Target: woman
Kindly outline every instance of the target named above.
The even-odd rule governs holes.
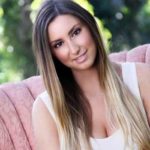
[[[146,150],[150,149],[150,128],[148,122],[150,119],[150,99],[149,101],[150,94],[148,90],[150,87],[149,83],[150,70],[149,66],[138,64],[133,64],[121,65],[112,63],[108,59],[94,18],[85,10],[73,2],[64,0],[58,1],[45,1],[39,11],[34,25],[33,36],[33,44],[38,65],[46,87],[46,91],[38,96],[34,103],[32,112],[33,126],[38,150],[86,150],[91,149],[96,150],[118,150],[129,149],[138,150],[136,149]],[[134,72],[130,74],[125,73],[124,68],[129,69]],[[136,79],[136,71],[138,80],[134,80],[134,83],[131,78]],[[129,77],[129,81],[125,80],[126,76]],[[138,91],[140,88],[140,94]]]

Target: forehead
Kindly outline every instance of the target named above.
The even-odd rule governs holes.
[[[65,35],[68,34],[69,30],[75,25],[81,24],[80,18],[79,20],[77,17],[76,17],[72,15],[61,15],[57,16],[49,25],[48,28],[48,33],[50,40],[55,40],[56,38],[60,38]]]

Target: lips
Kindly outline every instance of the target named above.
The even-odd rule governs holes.
[[[85,61],[87,57],[87,51],[85,51],[85,52],[81,54],[81,55],[74,59],[77,63],[81,63]]]

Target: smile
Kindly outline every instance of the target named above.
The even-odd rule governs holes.
[[[85,51],[85,52],[75,59],[75,61],[79,64],[84,62],[87,58],[87,51]]]

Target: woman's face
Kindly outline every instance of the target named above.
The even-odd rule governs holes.
[[[92,36],[87,26],[76,17],[75,17],[71,15],[59,15],[49,24],[48,29],[49,41],[52,48],[52,52],[54,56],[55,57],[63,64],[68,67],[72,69],[72,71],[86,70],[93,66],[94,61],[96,56],[96,46]]]

